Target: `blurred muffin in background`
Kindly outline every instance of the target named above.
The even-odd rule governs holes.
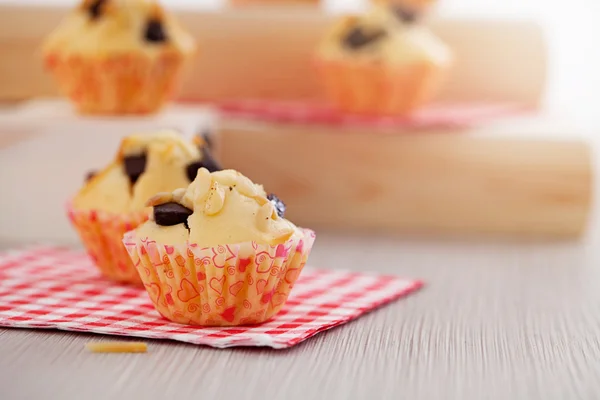
[[[308,4],[312,4],[316,5],[321,3],[321,0],[228,0],[229,4],[236,6],[255,5],[291,5]]]
[[[85,0],[65,18],[46,40],[43,46],[44,61],[47,68],[55,77],[62,92],[72,100],[81,114],[147,114],[157,112],[173,95],[178,85],[185,62],[196,51],[194,39],[154,0]]]
[[[406,13],[412,13],[422,15],[430,10],[438,4],[438,0],[370,0],[371,4],[389,5],[395,7],[399,7],[399,9]]]
[[[123,234],[148,219],[148,210],[145,205],[146,201],[157,193],[186,187],[195,179],[198,169],[203,167],[212,171],[220,170],[220,165],[212,158],[207,142],[198,136],[192,141],[187,141],[176,132],[165,131],[149,134],[132,135],[123,139],[116,157],[107,167],[97,173],[91,175],[69,204],[69,216],[90,256],[102,273],[113,280],[132,283],[139,283],[140,279],[126,252],[122,242]]]
[[[435,96],[452,61],[451,50],[427,28],[420,23],[422,13],[399,3],[382,2],[373,5],[366,14],[358,16],[344,16],[339,19],[324,37],[317,50],[316,65],[322,79],[326,93],[332,102],[342,111],[353,113],[380,115],[400,115],[410,113],[424,104]]]

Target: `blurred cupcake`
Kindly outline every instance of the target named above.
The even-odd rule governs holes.
[[[322,0],[229,0],[229,3],[236,6],[257,5],[292,5],[307,4],[318,5]]]
[[[92,174],[69,204],[69,216],[91,258],[105,276],[117,281],[139,283],[140,279],[122,243],[124,233],[134,228],[148,219],[148,210],[145,205],[146,201],[158,192],[168,191],[188,186],[201,166],[214,171],[220,168],[215,160],[211,157],[209,149],[203,139],[199,137],[193,142],[185,141],[178,133],[166,131],[150,134],[129,136],[122,141],[119,151],[114,161],[100,172]]]
[[[385,5],[389,5],[398,9],[405,13],[411,13],[416,16],[417,15],[421,16],[425,13],[430,11],[438,2],[438,0],[371,0],[370,3],[375,4]]]
[[[326,35],[318,48],[316,56],[316,64],[322,78],[327,95],[338,108],[346,112],[379,115],[400,115],[409,113],[427,102],[435,95],[452,60],[451,52],[436,36],[418,22],[421,15],[417,8],[385,3],[373,5],[367,14],[359,16],[343,16]]]
[[[86,0],[66,17],[59,26],[46,40],[43,48],[45,64],[55,77],[62,92],[72,100],[81,114],[144,114],[156,112],[166,103],[176,90],[185,61],[196,50],[193,38],[184,31],[177,22],[160,7],[157,2],[149,0]]]
[[[211,173],[205,168],[199,170],[196,179],[187,188],[157,195],[147,203],[154,208],[151,219],[125,236],[124,243],[158,312],[166,318],[177,323],[210,326],[229,326],[262,323],[270,319],[281,310],[305,264],[315,239],[313,231],[298,228],[284,218],[285,206],[276,196],[266,194],[262,186],[255,184],[237,171],[227,170]]]

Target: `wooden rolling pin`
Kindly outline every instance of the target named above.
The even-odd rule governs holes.
[[[284,6],[274,7],[258,6],[239,9],[226,9],[215,12],[192,10],[178,11],[179,17],[198,40],[200,53],[191,68],[179,97],[187,99],[218,100],[253,97],[276,99],[315,99],[321,97],[322,91],[311,63],[311,57],[316,44],[335,17],[324,13],[316,7]],[[539,104],[546,82],[547,57],[543,32],[537,24],[526,20],[461,18],[440,18],[429,21],[432,28],[454,51],[456,63],[438,100],[462,101],[467,100],[510,101],[533,105]],[[2,57],[2,72],[0,76],[0,99],[23,99],[57,94],[56,86],[49,74],[43,72],[39,49],[42,40],[59,22],[70,8],[63,6],[53,6],[0,4],[0,53]]]
[[[381,134],[358,130],[340,132],[332,128],[315,128],[229,119],[223,121],[219,139],[220,156],[226,166],[240,170],[275,193],[287,202],[289,218],[301,225],[324,228],[464,235],[486,234],[519,237],[573,237],[584,233],[590,210],[592,190],[592,173],[590,149],[586,143],[577,139],[528,136],[522,123],[506,124],[487,133],[482,130],[461,133]]]

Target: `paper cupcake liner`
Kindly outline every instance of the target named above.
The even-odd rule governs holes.
[[[68,207],[68,215],[90,257],[103,275],[115,281],[140,285],[142,283],[137,270],[133,264],[122,242],[123,235],[147,220],[147,213],[116,214],[99,211],[75,210],[70,203]]]
[[[315,64],[321,78],[325,92],[330,101],[343,111],[358,114],[385,115],[401,115],[410,113],[429,101],[437,92],[443,80],[446,69],[426,64],[407,66],[394,69],[381,65],[365,64],[353,64],[340,62],[318,61]]]
[[[71,99],[80,114],[147,114],[157,112],[171,98],[178,86],[179,80],[185,60],[183,56],[172,54],[166,54],[158,58],[154,59],[138,55],[123,55],[110,57],[105,59],[74,56],[63,57],[56,54],[50,54],[45,57],[46,68],[52,72],[62,92]]]
[[[183,324],[209,326],[231,326],[257,324],[269,320],[281,310],[305,264],[315,239],[315,233],[309,230],[303,230],[304,234],[301,239],[291,239],[283,244],[272,246],[252,242],[203,248],[193,244],[172,245],[161,244],[148,239],[137,238],[133,231],[125,235],[123,242],[157,311],[164,317],[174,322]]]

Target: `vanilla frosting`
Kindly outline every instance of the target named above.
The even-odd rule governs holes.
[[[191,53],[195,50],[195,43],[192,37],[182,29],[175,19],[164,11],[156,1],[148,0],[86,0],[81,3],[79,7],[71,11],[61,23],[50,35],[44,44],[44,51],[48,53],[59,53],[64,56],[74,55],[83,56],[108,57],[117,54],[130,54],[134,52],[150,57],[155,57],[166,52],[184,55]]]
[[[138,211],[143,211],[147,200],[157,193],[186,187],[190,184],[189,169],[207,157],[206,143],[200,138],[196,138],[194,142],[188,141],[175,131],[161,131],[156,133],[131,135],[122,140],[117,156],[111,164],[90,179],[77,194],[73,201],[73,206],[78,209],[97,210],[119,213]],[[127,166],[130,161],[137,162],[141,173],[133,179],[127,171]]]
[[[335,61],[375,63],[382,63],[389,66],[408,65],[417,63],[438,66],[446,66],[452,59],[451,53],[447,46],[426,27],[416,21],[405,21],[400,14],[400,9],[393,7],[387,4],[374,4],[365,15],[355,16],[343,16],[334,25],[321,42],[317,50],[319,58],[326,61]],[[358,40],[363,40],[363,44],[358,44],[354,46],[347,45],[351,35],[358,36]]]
[[[253,241],[257,243],[273,245],[283,243],[293,237],[302,237],[302,233],[294,224],[279,215],[274,204],[268,197],[262,186],[254,183],[248,178],[234,170],[224,170],[210,173],[206,168],[200,168],[196,178],[187,188],[158,194],[148,201],[147,206],[154,206],[154,213],[148,221],[137,228],[136,235],[141,238],[149,238],[159,243],[170,244],[192,243],[205,247]],[[181,214],[177,224],[159,225],[157,211],[161,205],[176,203],[188,209],[190,214]]]

